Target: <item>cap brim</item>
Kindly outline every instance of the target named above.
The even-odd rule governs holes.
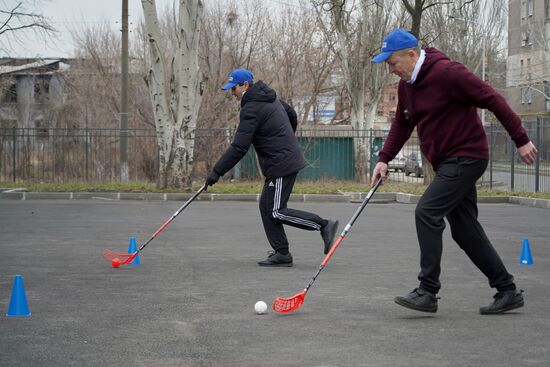
[[[387,59],[392,55],[393,51],[385,51],[387,52],[382,52],[373,58],[372,57],[371,62],[375,63],[379,63],[384,61]]]
[[[229,82],[227,83],[221,87],[221,90],[225,90],[224,91],[232,88],[238,84],[239,83]]]

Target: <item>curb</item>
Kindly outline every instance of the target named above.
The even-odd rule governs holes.
[[[535,207],[539,208],[550,209],[550,200],[542,199],[528,198],[522,197],[510,196],[509,198],[509,202],[515,204]]]
[[[102,192],[28,192],[11,190],[0,191],[0,200],[93,200],[116,201],[127,200],[150,201],[181,201],[189,199],[194,193],[124,193]],[[363,200],[367,193],[345,193],[341,194],[291,194],[289,202],[344,203],[357,203]],[[550,209],[550,200],[546,199],[530,198],[514,196],[478,196],[478,203],[502,204],[507,203],[546,209]],[[377,193],[370,202],[377,203],[392,203],[417,204],[421,196],[401,192],[393,193]],[[258,202],[261,194],[227,194],[203,193],[195,200],[200,201],[241,201]]]

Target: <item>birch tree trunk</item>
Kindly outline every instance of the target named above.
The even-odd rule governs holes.
[[[201,0],[179,0],[179,11],[177,29],[177,47],[172,63],[171,74],[167,75],[164,60],[166,54],[163,46],[160,28],[156,8],[155,0],[142,0],[142,4],[148,41],[150,65],[146,78],[152,103],[159,149],[159,180],[158,184],[159,188],[176,187],[189,188],[191,184],[194,160],[195,131],[202,94],[202,75],[199,69],[198,51],[201,25],[203,16],[203,5]]]

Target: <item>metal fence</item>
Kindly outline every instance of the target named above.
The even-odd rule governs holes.
[[[501,125],[490,125],[487,130],[491,158],[488,168],[481,181],[483,185],[489,188],[511,191],[540,192],[550,192],[550,117],[538,117],[524,119],[523,124],[529,136],[539,151],[535,164],[529,166],[523,163],[514,144],[510,139],[507,133]]]
[[[35,129],[11,128],[9,129],[0,129],[0,181],[71,182],[94,181],[101,182],[116,181],[120,180],[120,129]],[[155,180],[158,173],[156,138],[154,130],[135,129],[128,131],[128,149],[130,180]]]
[[[0,181],[23,181],[64,183],[69,182],[107,182],[120,181],[120,141],[121,131],[116,129],[34,129],[10,128],[0,130]],[[479,183],[484,187],[511,191],[550,192],[550,118],[539,117],[523,121],[528,133],[540,152],[534,165],[528,166],[521,162],[516,150],[507,133],[500,125],[492,125],[487,128],[491,157],[489,166]],[[299,129],[297,134],[309,165],[298,177],[303,180],[334,179],[355,180],[356,175],[355,166],[354,141],[361,138],[369,147],[367,166],[372,169],[387,134],[385,130],[366,130],[360,131],[344,128]],[[158,175],[158,153],[156,133],[154,129],[131,129],[127,131],[128,141],[128,164],[130,180],[156,182]],[[231,129],[195,130],[195,175],[200,179],[207,173],[231,141],[235,130]],[[419,172],[404,169],[401,165],[410,155],[419,153],[417,138],[413,136],[400,153],[402,161],[391,161],[392,179],[403,182],[423,183],[424,179]],[[229,174],[238,179],[250,179],[260,177],[253,149]]]

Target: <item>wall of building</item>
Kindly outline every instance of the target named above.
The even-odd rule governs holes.
[[[549,92],[548,81],[550,81],[549,52],[549,27],[547,20],[549,1],[543,0],[509,0],[508,38],[508,52],[506,82],[506,96],[513,109],[520,114],[538,114],[548,112],[549,105],[546,96]]]

